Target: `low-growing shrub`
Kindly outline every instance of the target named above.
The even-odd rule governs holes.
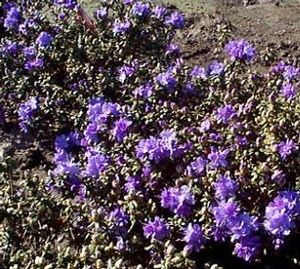
[[[52,268],[211,268],[217,268],[216,262],[227,268],[222,258],[224,249],[238,257],[236,266],[267,264],[277,255],[284,253],[286,266],[299,266],[299,252],[290,241],[299,235],[300,194],[299,189],[300,136],[299,68],[284,62],[275,63],[269,71],[262,73],[256,71],[257,50],[246,40],[232,40],[224,47],[227,59],[210,61],[205,67],[197,66],[190,68],[182,61],[180,49],[172,42],[176,29],[184,27],[184,16],[178,12],[145,2],[130,0],[101,1],[92,18],[74,1],[49,1],[6,1],[1,8],[1,96],[0,100],[5,116],[4,122],[19,122],[21,132],[29,133],[37,139],[46,139],[54,148],[53,164],[46,178],[39,178],[26,173],[19,181],[5,180],[17,176],[4,171],[1,181],[1,217],[3,234],[0,247],[2,263],[5,268]]]

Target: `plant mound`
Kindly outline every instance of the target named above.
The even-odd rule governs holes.
[[[174,43],[175,31],[185,27],[185,18],[180,12],[146,2],[130,0],[102,0],[91,17],[75,0],[5,1],[0,5],[0,53],[1,73],[0,86],[1,124],[3,131],[11,124],[18,124],[20,132],[46,146],[54,153],[47,177],[42,178],[17,168],[9,149],[4,146],[1,152],[0,209],[0,264],[5,268],[217,268],[219,266],[244,266],[270,263],[284,253],[285,264],[299,265],[300,253],[292,239],[299,238],[300,192],[300,137],[299,68],[283,61],[275,62],[265,74],[257,71],[261,57],[252,44],[244,40],[232,40],[224,43],[225,60],[213,60],[205,66],[188,67],[181,58],[180,48]]]

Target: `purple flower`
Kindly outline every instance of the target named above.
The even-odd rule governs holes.
[[[238,145],[240,146],[244,146],[248,144],[248,140],[247,137],[243,136],[236,136],[236,140]]]
[[[112,223],[112,230],[117,234],[115,235],[120,236],[124,237],[127,233],[130,222],[129,216],[128,215],[124,210],[120,208],[117,208],[110,212],[109,219]]]
[[[295,219],[300,213],[300,193],[292,191],[285,191],[280,193],[275,197],[273,201],[268,204],[265,211],[265,217],[264,226],[266,230],[272,234],[275,238],[280,240],[276,241],[278,245],[275,245],[276,248],[280,246],[283,242],[284,237],[289,235],[294,227],[295,229]]]
[[[172,188],[166,189],[162,192],[161,197],[161,204],[163,208],[167,208],[169,209],[175,214],[182,217],[185,217],[190,215],[192,211],[192,208],[195,203],[195,198],[190,189],[187,185],[184,185],[179,188]]]
[[[36,57],[37,53],[37,52],[34,46],[28,46],[30,47],[25,47],[23,50],[24,57],[27,59],[31,59]]]
[[[224,74],[224,64],[215,60],[210,63],[206,69],[206,74],[209,76],[220,76]]]
[[[281,61],[275,65],[272,69],[271,71],[274,73],[278,73],[283,75],[284,79],[285,79],[288,81],[290,81],[297,78],[300,74],[300,69],[290,65],[288,65],[282,61]]]
[[[36,40],[36,44],[40,47],[45,48],[49,47],[53,39],[53,38],[49,33],[45,32],[41,32],[37,39]]]
[[[27,133],[29,129],[28,129],[31,124],[33,116],[37,112],[38,108],[38,101],[36,97],[30,97],[27,101],[20,105],[19,109],[18,110],[18,114],[20,123],[19,124],[23,132]]]
[[[131,23],[129,21],[121,22],[117,20],[116,20],[113,25],[113,33],[116,34],[125,34],[130,29],[131,25]]]
[[[220,176],[217,181],[217,182],[214,183],[215,195],[218,199],[225,199],[230,198],[234,196],[238,189],[238,187],[237,183],[228,176]]]
[[[284,83],[281,88],[281,93],[287,100],[291,100],[291,99],[295,98],[296,94],[296,90],[293,84],[289,83]]]
[[[165,16],[167,11],[165,7],[161,6],[159,6],[159,5],[155,7],[153,11],[155,17],[159,19],[164,17]]]
[[[235,244],[235,247],[233,253],[247,262],[250,261],[258,255],[261,244],[260,238],[257,236],[248,236],[243,238]]]
[[[204,174],[205,170],[206,170],[207,160],[201,157],[198,157],[198,158],[189,164],[186,169],[186,174],[191,177],[198,177]]]
[[[24,68],[29,71],[33,71],[39,69],[41,69],[44,65],[44,60],[40,58],[35,58],[31,60],[28,60],[25,64]]]
[[[285,79],[290,81],[291,80],[295,79],[299,76],[300,72],[300,69],[290,65],[286,65],[284,69],[283,76]]]
[[[135,96],[139,96],[145,99],[149,98],[153,93],[154,89],[154,88],[152,84],[148,83],[149,84],[146,84],[137,88],[134,92]]]
[[[206,79],[207,78],[207,74],[205,68],[198,66],[196,66],[191,70],[190,75],[191,77],[196,78]]]
[[[277,149],[282,160],[286,160],[288,156],[290,156],[297,148],[297,146],[292,140],[288,139],[285,141],[280,142],[277,146]]]
[[[210,136],[209,137],[212,141],[217,142],[223,141],[222,140],[222,135],[219,133],[212,133],[208,135]]]
[[[177,84],[177,81],[174,75],[171,71],[166,71],[168,72],[158,74],[156,77],[156,82],[161,86],[165,88],[170,91],[173,91]]]
[[[61,12],[58,14],[58,18],[62,21],[64,21],[66,19],[67,15],[65,12]]]
[[[180,152],[180,148],[177,145],[176,131],[171,130],[166,130],[161,132],[159,138],[151,137],[147,139],[142,139],[136,147],[136,156],[140,159],[146,158],[157,163],[159,163],[164,160],[168,158],[177,156]]]
[[[163,241],[166,237],[168,237],[170,233],[168,227],[163,220],[156,216],[154,219],[154,221],[149,221],[148,224],[145,225],[143,229],[144,230],[144,234],[146,238],[153,238],[159,241]]]
[[[219,151],[212,147],[211,152],[208,156],[208,158],[210,161],[210,167],[213,169],[217,169],[221,167],[226,168],[228,165],[227,158],[230,151],[228,149],[222,150],[224,151]]]
[[[183,28],[185,24],[185,19],[183,15],[178,12],[173,12],[171,15],[166,18],[165,22],[166,24],[171,26],[175,28]]]
[[[176,56],[180,55],[181,52],[179,47],[176,45],[172,43],[170,45],[169,43],[166,49],[166,55],[178,55]]]
[[[69,9],[74,9],[77,5],[77,0],[54,0],[54,4],[57,5],[59,5]]]
[[[214,217],[214,221],[215,225],[214,230],[214,234],[215,240],[220,241],[224,241],[226,237],[230,236],[230,232],[228,228],[229,224],[235,220],[238,216],[240,212],[240,209],[235,201],[229,200],[227,201],[222,201],[218,202],[218,204],[212,208],[212,213]]]
[[[248,236],[255,231],[257,231],[259,226],[258,225],[257,217],[253,216],[251,216],[247,213],[240,213],[239,215],[234,218],[230,219],[230,220],[227,224],[227,226],[230,231],[232,240],[239,240],[243,238]]]
[[[141,17],[145,17],[145,16],[149,15],[150,11],[150,5],[147,3],[140,2],[136,2],[133,6],[132,13],[137,16]]]
[[[54,175],[57,176],[70,175],[68,176],[75,177],[80,171],[80,170],[77,163],[75,163],[71,160],[72,161],[68,160],[67,161],[61,162],[58,163],[57,166],[53,172]]]
[[[209,130],[210,130],[211,126],[211,123],[209,119],[207,119],[203,121],[202,122],[200,126],[200,130],[201,132],[205,132]]]
[[[134,0],[123,0],[123,2],[125,5],[129,5],[134,3],[136,1]]]
[[[58,149],[69,150],[73,148],[73,147],[80,146],[81,142],[80,135],[78,132],[71,132],[67,134],[62,134],[57,136],[55,140],[55,147],[58,151]]]
[[[124,185],[124,189],[125,187],[126,192],[130,192],[139,190],[140,186],[140,179],[136,176],[130,176],[126,177],[126,183]]]
[[[108,10],[107,7],[102,7],[98,9],[97,10],[95,14],[95,16],[99,19],[103,19],[107,18],[108,14]]]
[[[16,7],[16,3],[12,2],[7,2],[3,4],[3,10],[8,11],[12,8],[15,7]]]
[[[114,138],[117,142],[121,143],[127,134],[128,133],[128,129],[131,125],[132,123],[133,122],[122,118],[115,122],[114,129],[112,130],[112,134]]]
[[[84,135],[88,143],[89,142],[98,142],[99,140],[99,139],[98,135],[101,129],[101,126],[96,123],[97,122],[93,122],[88,124],[84,132]]]
[[[58,165],[58,163],[62,163],[69,162],[70,158],[70,157],[67,152],[68,151],[58,148],[60,149],[56,149],[56,151],[54,155],[53,161]]]
[[[286,182],[286,176],[283,171],[279,170],[275,170],[272,175],[271,178],[272,181],[280,185],[284,185]]]
[[[100,125],[106,124],[109,118],[120,115],[119,114],[120,106],[117,104],[109,102],[105,102],[103,99],[99,98],[100,99],[95,99],[90,101],[88,108],[87,114],[88,118],[91,123],[96,123]]]
[[[88,152],[88,156],[87,160],[86,169],[84,173],[86,176],[91,177],[97,177],[105,170],[108,165],[108,159],[102,154],[95,152]]]
[[[272,67],[271,72],[274,73],[283,73],[285,69],[286,65],[284,62],[285,61],[281,61],[279,62],[274,66]]]
[[[205,240],[202,229],[201,229],[200,225],[196,224],[189,223],[187,227],[185,228],[184,232],[184,236],[183,241],[185,241],[186,245],[184,249],[186,253],[193,252],[191,251],[199,252],[201,247],[205,242]]]
[[[185,84],[182,90],[183,92],[184,93],[188,95],[194,95],[196,94],[196,90],[195,85],[191,83],[186,83],[188,84]]]
[[[231,41],[225,46],[225,50],[228,55],[234,60],[243,60],[248,62],[252,60],[255,56],[255,48],[251,46],[249,42],[242,39],[240,40]]]
[[[18,28],[21,17],[21,15],[19,9],[13,6],[12,6],[7,13],[6,17],[4,21],[4,27],[8,29],[12,29],[17,30]]]
[[[229,120],[231,120],[236,114],[236,112],[233,106],[231,105],[225,105],[223,106],[218,108],[217,111],[217,115],[216,115],[218,122],[222,122],[223,124],[227,124]]]
[[[17,42],[13,42],[9,40],[8,40],[1,50],[2,53],[8,55],[13,56],[17,54],[19,50],[19,44]]]
[[[120,67],[118,71],[119,73],[119,80],[123,85],[125,81],[125,80],[133,75],[135,72],[136,71],[134,66],[130,65],[125,65],[121,67]]]

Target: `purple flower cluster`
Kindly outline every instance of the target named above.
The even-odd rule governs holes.
[[[228,176],[220,176],[216,182],[214,183],[215,195],[217,198],[222,200],[234,197],[236,193],[238,190],[238,184],[232,179]]]
[[[26,133],[30,132],[29,131],[29,128],[32,122],[33,117],[36,113],[38,110],[38,101],[37,97],[30,97],[27,101],[20,105],[19,110],[18,108],[19,124],[20,126],[22,131]]]
[[[41,32],[37,39],[36,40],[37,45],[42,48],[48,48],[50,45],[53,39],[53,38],[49,33],[45,32]]]
[[[159,138],[152,137],[145,139],[140,140],[140,141],[136,147],[136,155],[140,160],[147,159],[156,163],[159,163],[164,160],[170,158],[178,156],[182,152],[182,148],[178,144],[176,136],[176,132],[173,130],[165,130],[160,133]]]
[[[179,188],[175,188],[175,187],[163,190],[161,194],[161,205],[163,208],[167,208],[173,212],[175,214],[182,217],[188,216],[191,214],[193,206],[195,205],[195,198],[192,192],[188,186],[184,185]]]
[[[223,124],[227,124],[236,114],[236,112],[233,106],[231,105],[225,105],[221,107],[220,106],[217,110],[217,114],[216,117],[218,121],[218,122],[222,122]]]
[[[278,152],[282,160],[286,160],[297,148],[297,146],[293,141],[293,140],[288,139],[285,141],[283,141],[278,144],[277,147]]]
[[[87,159],[86,169],[83,174],[86,176],[91,177],[98,177],[105,169],[108,165],[109,163],[107,157],[96,150],[90,150],[86,153]]]
[[[247,261],[251,260],[259,253],[260,243],[255,234],[259,227],[257,217],[251,216],[247,213],[241,211],[241,210],[235,201],[231,200],[221,201],[211,209],[215,220],[215,226],[213,231],[215,240],[222,241],[229,237],[235,242],[235,253],[240,257]]]
[[[130,219],[128,215],[124,210],[120,208],[117,208],[112,211],[111,211],[109,215],[109,219],[112,223],[113,228],[112,229],[115,234],[124,238],[127,233],[130,223]]]
[[[153,221],[149,221],[143,228],[145,237],[148,238],[153,238],[159,241],[162,241],[169,236],[170,232],[168,227],[164,220],[156,216]]]
[[[60,6],[70,9],[74,9],[77,5],[77,0],[54,0],[54,4]]]
[[[166,15],[167,11],[167,9],[163,6],[159,6],[159,5],[155,7],[153,11],[155,17],[159,19],[164,17]]]
[[[198,177],[204,174],[205,170],[206,170],[207,160],[203,158],[200,156],[189,164],[186,169],[186,174],[191,177]]]
[[[145,99],[147,99],[152,95],[154,90],[154,86],[150,83],[148,83],[139,87],[134,91],[135,95],[135,97],[141,97]]]
[[[175,88],[177,84],[177,81],[175,75],[172,71],[173,70],[168,70],[167,72],[161,73],[156,76],[156,81],[159,85],[163,87],[167,90],[169,91],[173,91]]]
[[[296,92],[297,94],[295,87],[292,83],[286,82],[288,83],[284,83],[281,88],[281,93],[287,100],[291,100],[295,98],[296,96]]]
[[[225,46],[225,50],[228,54],[233,60],[243,60],[248,62],[254,59],[256,52],[254,47],[250,45],[250,43],[249,42],[242,39],[241,40],[237,40],[231,41]]]
[[[77,132],[70,132],[70,133],[58,135],[55,140],[55,154],[54,159],[56,166],[57,167],[53,170],[54,175],[58,176],[69,175],[74,180],[79,173],[80,171],[79,165],[73,161],[71,153],[73,151],[72,150],[81,145],[81,141],[80,134]]]
[[[87,114],[89,122],[84,133],[87,142],[91,141],[98,142],[99,140],[99,132],[107,129],[107,124],[109,119],[112,119],[120,114],[120,106],[117,104],[106,102],[102,99],[94,99],[89,103]],[[123,130],[123,134],[124,136],[124,132]]]
[[[118,71],[119,75],[119,80],[123,85],[126,80],[126,79],[130,77],[135,73],[136,69],[134,65],[125,65],[121,67],[120,67]]]
[[[135,2],[137,3],[134,3],[132,11],[133,14],[140,17],[144,17],[150,14],[150,5],[147,3],[139,2]]]
[[[113,25],[113,33],[116,34],[124,34],[128,32],[131,27],[131,23],[128,21],[121,22],[123,21],[116,20]]]
[[[188,253],[192,251],[199,252],[201,247],[202,246],[203,246],[206,240],[205,239],[202,229],[199,224],[195,224],[189,223],[187,227],[184,230],[184,236],[183,240],[185,241],[186,245],[184,249],[184,251]]]
[[[24,68],[30,72],[37,70],[38,70],[44,67],[45,63],[43,59],[39,58],[33,58],[35,59],[30,59],[25,63]]]
[[[296,79],[299,78],[300,74],[300,68],[294,67],[296,66],[289,65],[282,61],[281,61],[275,65],[272,69],[273,74],[274,73],[281,74],[286,81],[291,81]]]
[[[284,237],[288,236],[291,232],[296,226],[295,219],[300,213],[300,193],[293,191],[284,191],[274,198],[274,200],[267,205],[265,212],[265,217],[264,226],[267,231],[275,238],[274,242],[275,244],[275,248],[279,248],[284,242]]]
[[[210,160],[209,166],[210,164],[211,169],[225,168],[228,166],[228,162],[227,158],[230,151],[231,150],[227,149],[221,151],[217,149],[214,146],[213,148],[212,146],[211,151],[208,156],[209,162]]]
[[[165,22],[166,24],[171,26],[175,28],[183,28],[185,25],[185,19],[183,15],[178,12],[173,12],[171,15],[166,18]]]
[[[27,59],[32,59],[36,57],[37,53],[37,51],[34,46],[30,46],[28,47],[24,47],[23,50],[24,57]]]
[[[210,62],[206,68],[199,66],[198,65],[194,66],[189,75],[193,78],[200,79],[206,80],[208,77],[221,76],[224,74],[224,65],[223,63],[216,60]]]
[[[5,55],[14,56],[18,53],[19,49],[19,44],[17,42],[13,42],[9,40],[9,41],[6,42],[4,46],[0,49],[0,52]]]
[[[21,14],[18,8],[13,6],[8,10],[6,17],[4,21],[4,27],[8,28],[6,29],[11,29],[18,30],[19,25],[21,18]]]
[[[126,136],[128,132],[128,128],[131,126],[132,122],[126,119],[122,118],[121,118],[114,123],[114,127],[112,131],[112,134],[114,138],[117,142],[121,143]]]

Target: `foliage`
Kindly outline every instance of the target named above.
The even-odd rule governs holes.
[[[184,27],[184,18],[180,13],[147,3],[131,0],[102,1],[91,19],[75,1],[34,1],[29,5],[27,1],[4,2],[1,23],[4,35],[1,41],[1,104],[5,112],[5,122],[18,120],[21,132],[32,134],[39,142],[45,138],[54,150],[53,164],[46,179],[25,173],[17,180],[15,174],[4,171],[1,180],[1,257],[4,268],[49,268],[217,268],[221,254],[209,250],[229,247],[243,266],[265,263],[288,248],[290,238],[299,234],[300,197],[299,138],[300,112],[298,86],[300,73],[298,68],[283,62],[276,63],[267,73],[255,72],[257,52],[249,42],[242,40],[229,41],[224,47],[229,59],[212,61],[205,67],[188,68],[182,60],[180,49],[172,42],[176,29]],[[290,250],[286,258],[299,266],[299,253]]]

